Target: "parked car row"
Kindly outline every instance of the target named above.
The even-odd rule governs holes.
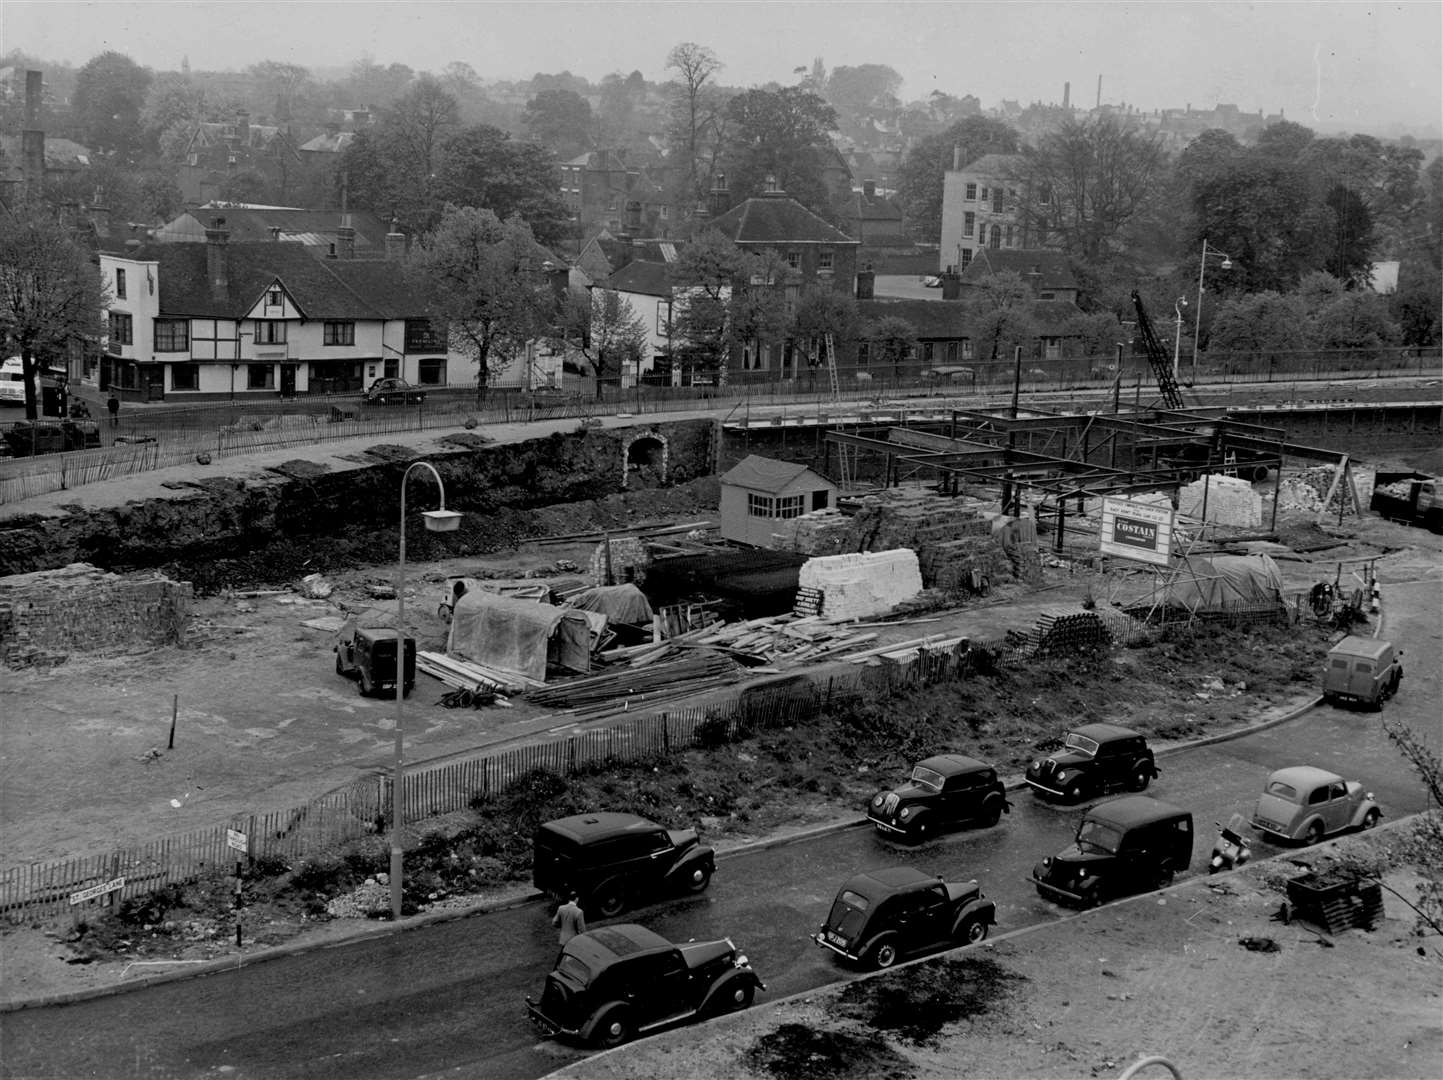
[[[1124,789],[1132,793],[1100,802],[1085,811],[1070,845],[1036,864],[1029,878],[1043,898],[1084,908],[1169,884],[1191,864],[1195,831],[1191,812],[1141,793],[1160,773],[1143,735],[1113,724],[1081,725],[1066,734],[1060,749],[1028,767],[1025,780],[1039,798],[1075,801]],[[610,1047],[647,1032],[748,1007],[765,984],[731,938],[675,944],[636,923],[589,929],[566,941],[538,999],[526,998],[527,1013],[543,1033]],[[703,892],[715,873],[715,852],[691,829],[670,829],[632,814],[598,811],[546,822],[535,833],[533,880],[538,889],[557,897],[578,896],[586,913],[609,919],[662,895]],[[843,882],[812,941],[847,962],[877,970],[904,959],[982,942],[996,923],[996,907],[976,880],[952,880],[906,865],[854,873]],[[962,754],[937,754],[916,764],[906,782],[869,798],[866,814],[881,838],[918,843],[959,825],[994,827],[1011,808],[994,766]],[[1252,828],[1278,839],[1315,842],[1349,827],[1372,828],[1383,812],[1362,785],[1313,766],[1293,766],[1270,774],[1251,820]],[[1225,861],[1215,857],[1209,869],[1229,868],[1246,858],[1239,814],[1218,842],[1230,845]]]

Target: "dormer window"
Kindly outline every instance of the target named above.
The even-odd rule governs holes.
[[[267,293],[267,306],[274,307],[282,306],[282,293],[280,289],[270,289]]]

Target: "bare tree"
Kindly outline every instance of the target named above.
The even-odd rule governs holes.
[[[695,200],[704,196],[697,167],[701,154],[702,134],[710,122],[704,89],[708,81],[724,66],[710,48],[691,42],[677,44],[668,54],[665,66],[676,73],[672,80],[675,95],[672,110],[672,136],[686,154],[685,168],[691,197]]]

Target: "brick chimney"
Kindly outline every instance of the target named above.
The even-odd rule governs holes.
[[[871,300],[877,293],[877,271],[872,269],[872,264],[868,263],[865,270],[857,270],[857,300]]]
[[[28,197],[39,198],[43,190],[45,175],[45,132],[39,128],[39,116],[42,100],[43,79],[40,70],[27,70],[25,84],[25,126],[21,134],[21,163],[24,188]]]
[[[960,280],[960,275],[954,268],[950,267],[941,275],[942,300],[959,300],[961,295]]]
[[[224,217],[217,217],[205,229],[207,274],[213,299],[225,299],[228,294],[227,245],[229,234]]]
[[[953,154],[953,158],[952,171],[960,171],[962,167],[961,146],[954,143]]]
[[[394,218],[391,223],[391,228],[385,237],[385,256],[388,261],[402,261],[406,253],[406,235],[399,231],[398,224]]]
[[[341,259],[355,259],[355,247],[356,231],[351,223],[352,219],[350,213],[343,213],[341,223],[337,229],[337,257]],[[388,247],[388,258],[390,256]]]
[[[245,147],[249,145],[249,114],[247,110],[238,109],[236,113],[235,124],[236,135],[240,146]]]
[[[864,179],[863,184],[863,194],[865,199],[869,201],[876,199],[876,183],[874,179]]]
[[[712,187],[710,191],[710,211],[712,217],[720,217],[729,207],[729,191],[725,173],[717,173],[714,178]]]

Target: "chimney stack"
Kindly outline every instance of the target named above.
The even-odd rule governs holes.
[[[962,168],[961,151],[960,145],[954,144],[953,153],[953,158],[952,171],[958,171]]]
[[[210,226],[205,227],[207,274],[213,298],[222,299],[228,295],[227,247],[229,234],[224,217],[216,217]]]
[[[385,237],[385,245],[386,259],[392,261],[402,261],[406,253],[406,235],[400,231],[397,222],[394,218],[391,223],[391,228]]]
[[[863,194],[866,199],[870,201],[876,198],[876,183],[874,179],[864,179],[863,184]]]
[[[960,275],[955,268],[950,267],[940,275],[941,280],[942,300],[959,300],[961,295]]]
[[[342,259],[354,259],[356,231],[351,222],[351,215],[343,212],[341,223],[337,230],[337,256]]]
[[[729,207],[729,193],[726,175],[722,173],[717,173],[714,178],[713,185],[710,192],[710,211],[712,217],[720,217]]]
[[[43,81],[41,72],[37,70],[26,70],[25,126],[21,134],[21,169],[25,194],[31,198],[39,198],[42,194],[45,176],[45,132],[39,128],[39,117],[42,100]]]
[[[1070,110],[1070,81],[1065,81],[1064,86],[1064,92],[1062,106],[1064,110]]]

